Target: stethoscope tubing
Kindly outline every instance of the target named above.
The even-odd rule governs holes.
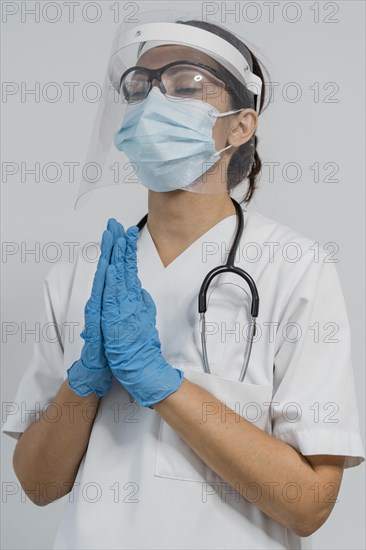
[[[243,211],[239,203],[230,197],[236,209],[237,225],[232,246],[229,252],[227,261],[224,265],[218,266],[211,270],[204,279],[201,285],[198,296],[198,312],[200,316],[200,326],[203,366],[204,373],[211,374],[207,355],[206,336],[206,323],[205,314],[207,311],[207,294],[209,286],[214,278],[220,274],[229,272],[238,275],[245,280],[250,289],[252,298],[251,311],[250,336],[239,378],[239,382],[243,382],[247,371],[251,354],[254,337],[256,333],[256,321],[259,311],[259,294],[255,283],[252,277],[244,270],[234,265],[235,258],[243,231],[244,225],[244,216]],[[147,222],[148,213],[138,222],[137,227],[141,230]]]

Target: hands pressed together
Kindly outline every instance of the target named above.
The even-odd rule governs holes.
[[[85,325],[81,335],[84,341],[80,358],[67,371],[69,387],[79,396],[86,396],[94,392],[99,398],[106,394],[112,386],[113,376],[120,382],[139,405],[149,407],[165,398],[177,390],[183,381],[184,373],[168,364],[162,355],[159,337],[156,327],[156,308],[151,295],[142,287],[138,276],[136,251],[138,235],[138,226],[132,226],[125,232],[123,226],[114,219],[110,219],[102,237],[101,252],[93,282],[91,294],[84,311]]]

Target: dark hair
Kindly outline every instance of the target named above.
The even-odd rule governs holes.
[[[248,169],[248,159],[252,159],[252,146],[254,137],[254,161],[248,176],[249,186],[245,196],[242,202],[249,203],[257,187],[257,178],[262,166],[261,160],[257,152],[258,138],[255,134],[248,142],[241,145],[234,154],[231,159],[229,164],[227,173],[228,179],[228,190],[232,189],[242,181],[246,176]],[[269,77],[268,72],[264,66],[244,43],[240,39],[225,28],[213,23],[209,23],[201,20],[192,20],[186,21],[178,20],[177,23],[194,26],[210,32],[222,38],[231,44],[244,55],[251,67],[252,72],[260,78],[262,82],[262,89],[259,113],[263,111],[265,96],[265,83],[261,66]],[[254,108],[254,94],[250,91],[226,69],[219,64],[222,72],[235,83],[233,89],[229,91],[232,101],[231,109],[248,108]],[[252,59],[248,59],[248,51],[251,58]]]

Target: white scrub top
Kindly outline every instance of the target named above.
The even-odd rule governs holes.
[[[245,225],[235,264],[250,273],[258,288],[260,300],[257,332],[245,381],[238,382],[246,344],[251,296],[245,282],[239,276],[223,274],[214,279],[209,290],[207,349],[212,375],[203,374],[197,296],[201,284],[208,271],[226,261],[236,228],[236,216],[232,215],[218,223],[198,239],[165,268],[161,261],[147,227],[140,232],[138,243],[138,272],[143,286],[151,293],[157,307],[157,325],[163,354],[168,362],[184,371],[187,378],[208,389],[231,408],[264,430],[287,443],[304,455],[324,454],[345,455],[345,468],[354,467],[364,461],[364,446],[361,438],[351,359],[350,328],[338,275],[330,254],[308,238],[254,211],[244,212]],[[213,472],[154,410],[130,403],[126,390],[115,379],[112,388],[101,400],[86,452],[81,462],[73,490],[64,497],[66,508],[53,545],[58,549],[294,549],[311,547],[311,537],[301,538],[270,518]],[[43,339],[35,346],[33,358],[21,382],[15,399],[20,410],[9,415],[2,431],[16,438],[53,399],[65,378],[67,369],[79,356],[83,342],[79,335],[83,327],[85,304],[89,297],[96,265],[80,255],[76,262],[56,264],[45,280],[45,323],[58,323],[61,341],[48,342]],[[248,499],[255,498],[252,486],[248,488]],[[35,410],[33,415],[23,415],[25,410]]]

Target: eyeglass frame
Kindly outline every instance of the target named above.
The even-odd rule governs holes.
[[[179,61],[172,62],[157,69],[152,69],[141,66],[135,66],[128,69],[121,76],[119,83],[119,93],[121,93],[122,81],[130,72],[141,69],[148,72],[149,74],[147,82],[150,86],[146,94],[145,98],[140,101],[143,101],[148,96],[152,88],[152,81],[155,79],[159,81],[159,88],[162,93],[167,93],[161,90],[162,81],[161,80],[161,76],[164,71],[173,66],[180,65],[189,65],[205,69],[209,72],[224,84],[224,89],[236,95],[234,81],[230,77],[226,76],[223,72],[201,63],[189,60],[181,60]]]

